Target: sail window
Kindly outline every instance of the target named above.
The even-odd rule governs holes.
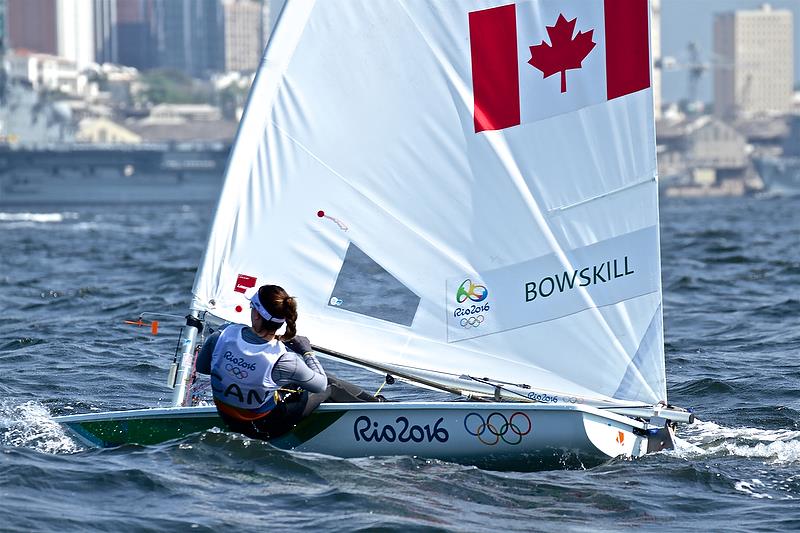
[[[354,244],[350,242],[328,304],[330,306],[405,326],[411,326],[419,305],[420,298]]]

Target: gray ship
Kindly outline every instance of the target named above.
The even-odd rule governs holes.
[[[228,142],[158,142],[129,145],[80,143],[75,140],[74,118],[62,102],[43,100],[42,95],[20,84],[0,84],[5,91],[0,91],[0,208],[45,204],[212,202],[217,199],[222,183],[222,177],[230,146]],[[191,130],[194,125],[185,125],[184,129]]]
[[[800,157],[764,157],[754,159],[754,164],[764,183],[767,192],[771,194],[782,195],[800,195]]]
[[[111,146],[50,145],[22,148],[0,147],[0,208],[36,204],[56,204],[213,202],[222,186],[222,175],[228,152],[228,146],[204,147],[177,147],[173,145],[158,145],[127,147]]]
[[[783,145],[783,157],[764,157],[754,158],[754,163],[765,185],[766,193],[780,195],[800,195],[800,115],[793,115],[789,121],[789,135]]]

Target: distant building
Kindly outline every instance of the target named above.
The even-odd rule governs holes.
[[[15,49],[63,57],[75,62],[80,69],[95,61],[94,32],[94,0],[8,0],[7,7],[8,47]]]
[[[265,46],[272,32],[281,12],[285,6],[286,0],[263,0],[262,7],[262,41]]]
[[[75,62],[79,68],[83,68],[95,62],[94,21],[94,3],[86,0],[56,0],[57,49],[57,55]]]
[[[151,109],[150,114],[143,122],[148,123],[170,124],[175,123],[188,123],[218,121],[222,119],[221,111],[216,107],[205,104],[158,104]]]
[[[130,131],[140,136],[143,142],[213,142],[230,143],[235,135],[238,125],[235,121],[223,119],[218,108],[202,104],[161,104],[153,107],[149,116],[141,120],[128,120],[125,125]]]
[[[80,120],[75,137],[75,141],[80,142],[99,144],[137,144],[142,142],[142,137],[125,127],[118,124],[107,118],[100,117],[98,118],[87,118]]]
[[[793,21],[792,12],[788,10],[774,10],[767,3],[759,10],[740,10],[716,15],[714,21],[714,51],[718,59],[714,71],[714,106],[716,116],[729,118],[750,116],[767,113],[784,113],[790,110],[794,82],[793,63]]]
[[[728,124],[709,116],[703,116],[689,121],[658,121],[657,127],[659,175],[668,180],[672,179],[693,181],[699,176],[706,180],[710,176],[723,179],[727,177],[740,177],[748,165],[746,137]]]
[[[6,23],[8,30],[7,47],[54,55],[58,54],[58,47],[56,25],[56,0],[7,0]]]
[[[688,125],[685,155],[691,168],[699,168],[712,169],[718,172],[744,169],[748,163],[746,152],[746,138],[731,126],[721,121],[705,116],[694,121]]]
[[[263,22],[261,2],[249,0],[222,0],[224,24],[224,70],[229,71],[255,71],[259,64],[263,46],[262,29]]]
[[[95,61],[101,64],[105,63],[118,64],[119,62],[117,7],[118,4],[117,0],[93,0],[94,43]]]
[[[257,68],[266,42],[286,0],[0,0],[10,3],[9,24],[14,30],[10,40],[13,47],[40,53],[63,56],[74,61],[82,68],[92,62],[126,65],[142,70],[158,68],[175,70],[197,77],[228,71],[251,72]]]
[[[36,90],[60,91],[72,95],[83,95],[87,89],[88,80],[86,76],[80,73],[78,66],[74,61],[58,56],[47,54],[40,54],[23,51],[17,51],[7,55],[6,59],[8,66],[8,74],[11,79],[24,81]]]
[[[785,116],[771,116],[764,115],[744,120],[737,121],[732,124],[736,129],[740,133],[746,138],[748,144],[752,146],[754,150],[762,154],[766,154],[779,155],[781,147],[789,133],[789,128]]]
[[[198,77],[224,70],[224,28],[222,4],[216,0],[154,0],[153,13],[155,28],[155,52],[157,59],[156,67],[174,69]]]
[[[119,64],[135,67],[140,70],[146,70],[156,66],[155,49],[156,19],[154,13],[155,8],[153,0],[124,0],[117,2],[117,28],[118,60]]]
[[[666,196],[738,196],[759,190],[763,185],[755,173],[748,156],[749,148],[745,137],[730,125],[710,116],[703,116],[693,120],[680,122],[660,121],[657,125],[659,175],[663,177],[661,184]]]

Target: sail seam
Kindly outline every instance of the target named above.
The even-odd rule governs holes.
[[[642,185],[649,184],[656,181],[656,176],[649,178],[623,186],[583,200],[570,204],[549,209],[548,210],[549,213],[557,212],[561,212],[602,199],[624,192],[631,189],[636,188]]]

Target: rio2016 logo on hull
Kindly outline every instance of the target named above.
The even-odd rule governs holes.
[[[481,443],[491,446],[498,444],[501,440],[507,444],[516,445],[521,443],[524,436],[529,434],[532,429],[532,423],[529,417],[524,412],[515,412],[508,418],[501,412],[492,412],[485,418],[479,413],[471,412],[464,419],[464,426],[467,433],[476,437]]]
[[[380,424],[366,415],[362,415],[355,419],[353,428],[355,440],[369,442],[393,442],[397,441],[404,443],[411,441],[416,443],[437,441],[441,443],[447,442],[449,438],[449,433],[442,425],[445,418],[439,417],[433,425],[427,424],[423,426],[413,424],[404,416],[397,417],[393,424]]]
[[[460,318],[459,324],[466,329],[479,327],[485,320],[484,314],[490,310],[490,306],[488,302],[479,304],[487,299],[489,292],[485,285],[476,284],[470,279],[466,279],[460,285],[456,293],[456,300],[458,304],[466,304],[468,300],[474,303],[465,307],[457,307],[453,314],[454,318]]]

